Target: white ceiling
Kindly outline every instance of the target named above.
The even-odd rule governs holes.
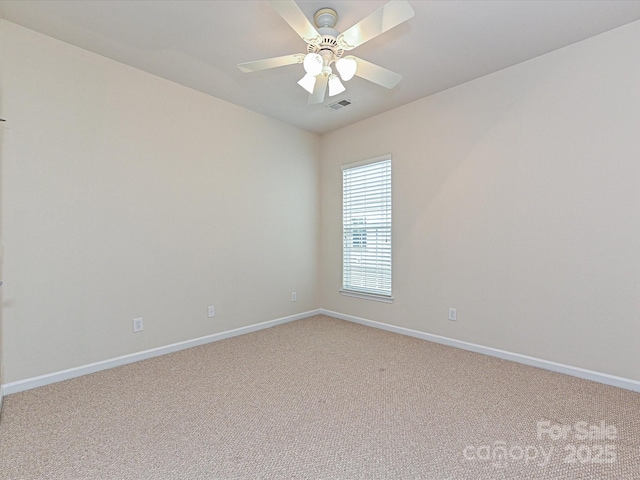
[[[640,1],[636,0],[489,0],[443,1],[409,0],[415,11],[415,17],[354,50],[354,55],[402,74],[405,79],[391,91],[357,77],[346,83],[347,91],[337,96],[325,99],[325,105],[346,97],[353,104],[337,111],[319,105],[307,106],[307,92],[295,84],[304,74],[301,64],[244,74],[236,67],[237,63],[306,51],[306,45],[267,2],[259,0],[205,1],[98,0],[90,1],[46,0],[0,0],[0,14],[4,19],[244,107],[313,132],[324,133],[521,62],[640,19]],[[339,0],[299,0],[298,4],[310,20],[318,9],[329,6],[338,12],[337,30],[343,31],[386,3],[386,0],[357,1]]]

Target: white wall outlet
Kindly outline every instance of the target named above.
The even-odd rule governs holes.
[[[209,306],[208,309],[208,317],[211,318],[215,316],[215,307],[213,306]]]
[[[143,330],[143,318],[141,317],[142,318],[137,318],[133,319],[133,331],[134,333],[139,332]]]
[[[295,302],[297,299],[297,294],[296,292],[292,292],[291,299],[292,302]]]
[[[451,321],[457,321],[457,309],[455,308],[449,308],[448,311],[448,319]]]

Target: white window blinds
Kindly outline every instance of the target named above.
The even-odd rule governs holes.
[[[391,175],[391,156],[387,155],[368,163],[343,166],[343,291],[391,297],[392,291],[392,263],[391,236],[392,232]]]

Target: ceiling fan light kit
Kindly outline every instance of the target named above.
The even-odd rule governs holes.
[[[317,53],[308,53],[305,57],[303,63],[304,68],[306,72],[310,75],[316,76],[321,73],[323,68],[324,62],[323,58]]]
[[[355,75],[357,68],[357,63],[354,56],[348,56],[338,59],[335,63],[336,69],[337,69],[343,81],[347,81],[351,79]]]
[[[313,93],[314,87],[316,82],[316,78],[315,76],[308,73],[301,79],[297,83],[311,94]]]
[[[345,91],[346,89],[342,83],[337,75],[331,74],[329,77],[328,86],[329,84],[329,97],[334,96],[341,93]]]
[[[253,72],[302,62],[306,75],[296,83],[310,93],[308,104],[323,104],[328,84],[329,96],[340,94],[346,90],[340,79],[347,82],[355,75],[390,89],[394,88],[401,79],[401,75],[351,55],[343,57],[344,52],[355,48],[413,17],[415,12],[406,0],[392,0],[342,33],[334,29],[338,16],[335,10],[323,7],[314,14],[315,28],[293,0],[270,0],[271,5],[307,44],[307,54],[297,54],[238,64],[238,68],[244,72]],[[340,76],[333,73],[330,64],[334,64]]]

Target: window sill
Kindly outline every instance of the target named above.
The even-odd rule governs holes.
[[[385,296],[367,293],[353,291],[347,290],[340,290],[340,294],[344,296],[376,301],[386,303],[393,303],[394,299],[390,296]]]

